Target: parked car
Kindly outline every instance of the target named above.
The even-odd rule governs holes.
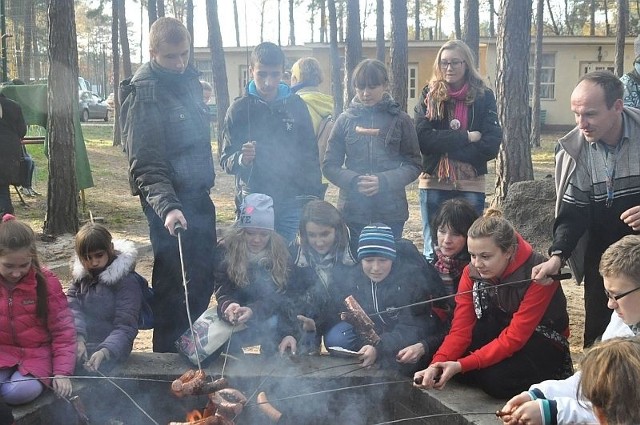
[[[108,106],[104,100],[96,94],[89,91],[81,91],[79,98],[80,121],[85,122],[91,119],[103,119],[105,122],[109,120]]]

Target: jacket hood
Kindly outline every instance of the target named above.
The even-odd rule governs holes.
[[[261,97],[258,92],[254,81],[252,80],[247,86],[247,93],[248,95],[257,97],[266,102],[269,103],[275,102],[289,97],[292,93],[290,87],[284,83],[280,83],[278,87],[278,93],[276,98],[272,102],[268,102]]]
[[[116,257],[98,277],[99,282],[103,283],[109,286],[118,283],[122,278],[135,269],[138,254],[133,241],[115,239],[113,242],[116,255]],[[72,276],[75,281],[80,280],[90,275],[82,264],[77,254],[73,255]]]
[[[297,93],[304,101],[309,109],[311,109],[316,112],[318,116],[325,117],[332,114],[334,105],[332,96],[314,90],[312,91],[307,91],[303,89],[297,92]]]
[[[502,279],[510,275],[524,264],[529,258],[533,252],[533,250],[531,246],[528,242],[524,240],[520,234],[516,232],[517,242],[517,246],[516,250],[515,255],[506,268],[500,277]]]
[[[351,118],[367,113],[376,112],[387,112],[393,115],[399,114],[401,110],[400,104],[393,99],[390,94],[385,92],[381,101],[372,106],[367,106],[362,103],[357,96],[352,99],[347,110],[344,112]]]

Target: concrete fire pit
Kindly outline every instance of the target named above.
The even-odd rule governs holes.
[[[496,424],[496,418],[490,414],[500,408],[504,403],[489,397],[480,391],[461,386],[452,381],[444,391],[421,391],[412,387],[410,379],[385,370],[359,369],[354,359],[346,358],[301,356],[264,359],[260,356],[246,355],[236,360],[229,358],[224,374],[231,385],[250,397],[256,390],[265,392],[274,407],[278,408],[290,422],[302,425],[324,424],[370,425],[394,420],[414,418],[420,416],[442,414],[447,415],[425,419],[404,420],[401,424]],[[109,375],[137,379],[133,380],[115,380],[157,423],[165,425],[172,421],[184,421],[187,412],[204,407],[207,400],[205,396],[177,398],[170,393],[170,382],[192,367],[184,358],[174,354],[134,353],[126,364]],[[74,387],[84,404],[92,424],[123,424],[140,425],[153,423],[121,392],[106,380],[74,380]],[[77,416],[69,404],[48,393],[29,405],[14,409],[17,424],[77,424]],[[255,404],[255,395],[236,419],[236,425],[271,424]],[[222,368],[222,358],[204,369],[209,376],[219,375]],[[467,412],[484,413],[472,415]]]

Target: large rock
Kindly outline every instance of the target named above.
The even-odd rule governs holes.
[[[553,178],[546,178],[539,181],[528,181],[515,183],[508,188],[507,196],[502,205],[503,214],[514,226],[524,239],[531,243],[534,249],[546,256],[552,241],[553,233],[554,213],[556,196]]]

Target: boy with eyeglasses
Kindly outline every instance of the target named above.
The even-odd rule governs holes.
[[[632,337],[640,334],[640,235],[628,235],[610,246],[604,253],[600,262],[599,270],[604,280],[605,294],[608,300],[608,307],[613,310],[610,321],[601,339],[606,340],[617,337]],[[548,380],[532,386],[529,390],[510,399],[501,411],[509,413],[501,418],[505,424],[527,423],[536,425],[582,423],[598,423],[590,403],[576,398],[576,391],[580,382],[581,373],[578,372],[566,380]]]
[[[253,193],[263,193],[273,198],[275,217],[275,230],[290,243],[296,236],[302,209],[308,200],[319,197],[325,192],[321,182],[321,175],[315,134],[312,121],[305,103],[298,95],[292,93],[290,87],[281,82],[286,58],[279,46],[265,41],[254,48],[249,69],[252,79],[247,86],[244,95],[233,102],[227,111],[222,132],[223,148],[220,163],[227,173],[235,175],[237,196],[236,202],[239,206],[244,196]]]

